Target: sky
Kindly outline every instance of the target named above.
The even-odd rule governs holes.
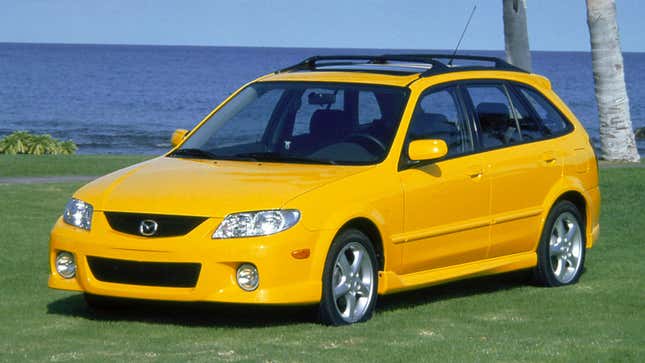
[[[455,46],[473,5],[477,4],[477,10],[460,48],[474,50],[504,50],[502,14],[502,0],[210,0],[0,0],[0,42],[127,44],[297,47],[412,49],[450,49]],[[585,4],[585,0],[527,0],[530,48],[534,50],[554,50],[585,51],[590,49]],[[623,51],[645,52],[645,0],[617,0],[618,21]]]

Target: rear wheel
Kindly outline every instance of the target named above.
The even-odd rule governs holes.
[[[577,282],[582,272],[584,264],[586,240],[584,220],[576,206],[568,201],[559,201],[552,209],[546,221],[538,249],[538,264],[535,270],[535,277],[537,282],[546,286],[559,286],[572,284]]]
[[[377,298],[378,283],[376,258],[373,246],[368,237],[358,230],[350,229],[341,232],[334,240],[327,255],[323,276],[323,294],[320,306],[320,317],[323,322],[330,325],[342,325],[365,321],[371,318]]]

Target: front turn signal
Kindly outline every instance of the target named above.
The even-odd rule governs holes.
[[[296,259],[305,259],[309,257],[310,255],[310,249],[297,249],[299,250],[294,250],[291,252],[291,256]]]

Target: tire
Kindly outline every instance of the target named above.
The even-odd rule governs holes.
[[[556,203],[549,213],[545,224],[537,251],[538,263],[534,271],[535,282],[544,286],[553,287],[573,284],[577,282],[583,270],[586,253],[586,230],[584,221],[578,208],[571,202],[564,200]]]
[[[369,320],[373,313],[377,298],[378,284],[377,261],[375,252],[372,243],[364,233],[354,229],[348,229],[341,232],[335,237],[327,255],[323,275],[323,289],[319,312],[320,320],[324,323],[330,325],[345,325]]]

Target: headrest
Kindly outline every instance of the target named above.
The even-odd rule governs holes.
[[[437,124],[440,123],[449,123],[449,122],[448,118],[444,115],[439,113],[424,113],[420,115],[425,123]]]
[[[321,110],[316,110],[312,116],[310,123],[310,133],[313,135],[327,135],[329,136],[334,135],[342,135],[350,131],[352,125],[348,122],[346,113],[341,110],[333,110],[319,109]]]
[[[438,113],[420,113],[415,116],[412,125],[410,132],[415,136],[419,136],[426,137],[430,135],[445,132],[452,132],[456,127],[448,119],[445,115]]]
[[[479,116],[490,117],[500,117],[509,118],[510,115],[509,110],[506,104],[502,103],[482,102],[476,107],[476,111]]]

